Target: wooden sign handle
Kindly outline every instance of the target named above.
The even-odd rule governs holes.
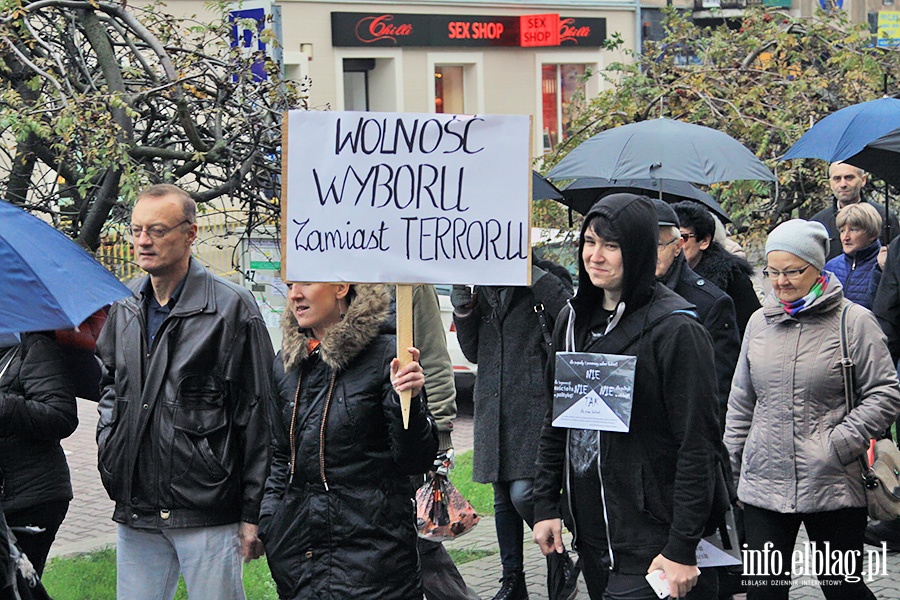
[[[397,356],[402,367],[410,363],[412,358],[408,350],[413,344],[413,316],[412,307],[413,285],[396,285],[396,328]],[[404,429],[408,429],[411,398],[411,390],[399,391],[402,417]]]

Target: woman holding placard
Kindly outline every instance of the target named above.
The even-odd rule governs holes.
[[[662,575],[672,597],[717,598],[717,580],[713,568],[698,574],[695,550],[711,517],[720,444],[713,350],[709,335],[692,312],[693,306],[655,280],[659,225],[650,199],[630,194],[614,194],[601,199],[586,215],[579,242],[579,291],[557,318],[554,334],[557,368],[563,358],[560,351],[584,353],[584,362],[606,363],[598,354],[636,357],[628,432],[556,427],[552,423],[565,399],[556,397],[544,420],[536,469],[534,538],[545,554],[563,551],[560,520],[563,505],[571,511],[571,527],[591,599],[650,599],[658,597],[645,577]],[[566,388],[562,369],[550,368],[548,386]],[[588,408],[599,399],[585,396]]]
[[[749,599],[788,599],[792,577],[818,577],[825,598],[861,600],[874,597],[862,580],[864,531],[867,523],[866,496],[860,461],[872,437],[877,437],[900,413],[900,396],[895,369],[878,323],[871,312],[845,298],[840,280],[825,267],[830,235],[819,222],[796,219],[781,224],[769,234],[766,245],[766,273],[774,289],[748,323],[729,398],[724,439],[738,484],[738,499],[743,502],[748,556],[757,557],[764,550],[773,559],[747,573]],[[827,565],[807,563],[799,573],[793,549],[801,522],[814,546],[827,552]],[[849,414],[842,370],[844,341],[855,374]]]
[[[431,469],[438,446],[435,426],[425,407],[422,393],[424,378],[417,349],[409,348],[413,361],[401,368],[397,359],[395,336],[382,332],[391,301],[385,286],[311,283],[293,283],[288,294],[289,305],[282,319],[284,339],[274,367],[276,397],[270,413],[273,430],[273,459],[260,514],[260,533],[280,598],[376,598],[390,600],[420,600],[422,596],[418,567],[412,476]],[[412,391],[408,430],[403,428],[398,391]]]

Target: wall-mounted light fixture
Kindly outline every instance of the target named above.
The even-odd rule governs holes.
[[[313,43],[300,43],[300,51],[307,56],[308,60],[313,61]]]

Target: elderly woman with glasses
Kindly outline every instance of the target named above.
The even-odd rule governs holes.
[[[828,232],[820,223],[795,219],[774,228],[766,243],[766,270],[774,289],[748,323],[729,398],[724,439],[738,484],[738,496],[744,507],[748,556],[768,558],[748,571],[748,599],[787,599],[792,577],[818,578],[827,600],[875,598],[859,577],[863,567],[863,537],[867,517],[865,491],[858,459],[867,450],[870,440],[886,428],[900,411],[900,392],[885,338],[872,313],[844,298],[841,282],[824,267],[828,249]],[[824,573],[810,561],[798,572],[792,554],[801,523],[820,552],[828,548],[830,569]],[[841,324],[844,311],[850,357],[856,366],[855,407],[847,412],[841,368]],[[840,558],[840,568],[834,568],[834,557]]]
[[[844,288],[844,297],[871,310],[881,271],[876,268],[878,255],[882,245],[878,239],[882,226],[882,219],[875,207],[867,203],[857,203],[848,205],[841,209],[836,218],[836,224],[839,230],[843,253],[827,262],[824,268],[837,276]]]

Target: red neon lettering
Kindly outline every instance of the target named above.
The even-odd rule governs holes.
[[[370,43],[382,40],[389,40],[395,43],[397,42],[397,36],[406,36],[412,34],[413,28],[411,24],[392,24],[393,15],[387,14],[379,16],[366,17],[357,22],[356,28],[356,36],[361,42]]]
[[[575,19],[573,18],[569,18],[560,21],[560,42],[565,41],[570,41],[578,43],[578,38],[584,38],[590,36],[591,30],[589,26],[574,27]]]
[[[502,35],[504,28],[502,23],[488,22],[490,23],[476,23],[478,22],[472,24],[473,34],[472,38],[479,39],[499,39]]]

